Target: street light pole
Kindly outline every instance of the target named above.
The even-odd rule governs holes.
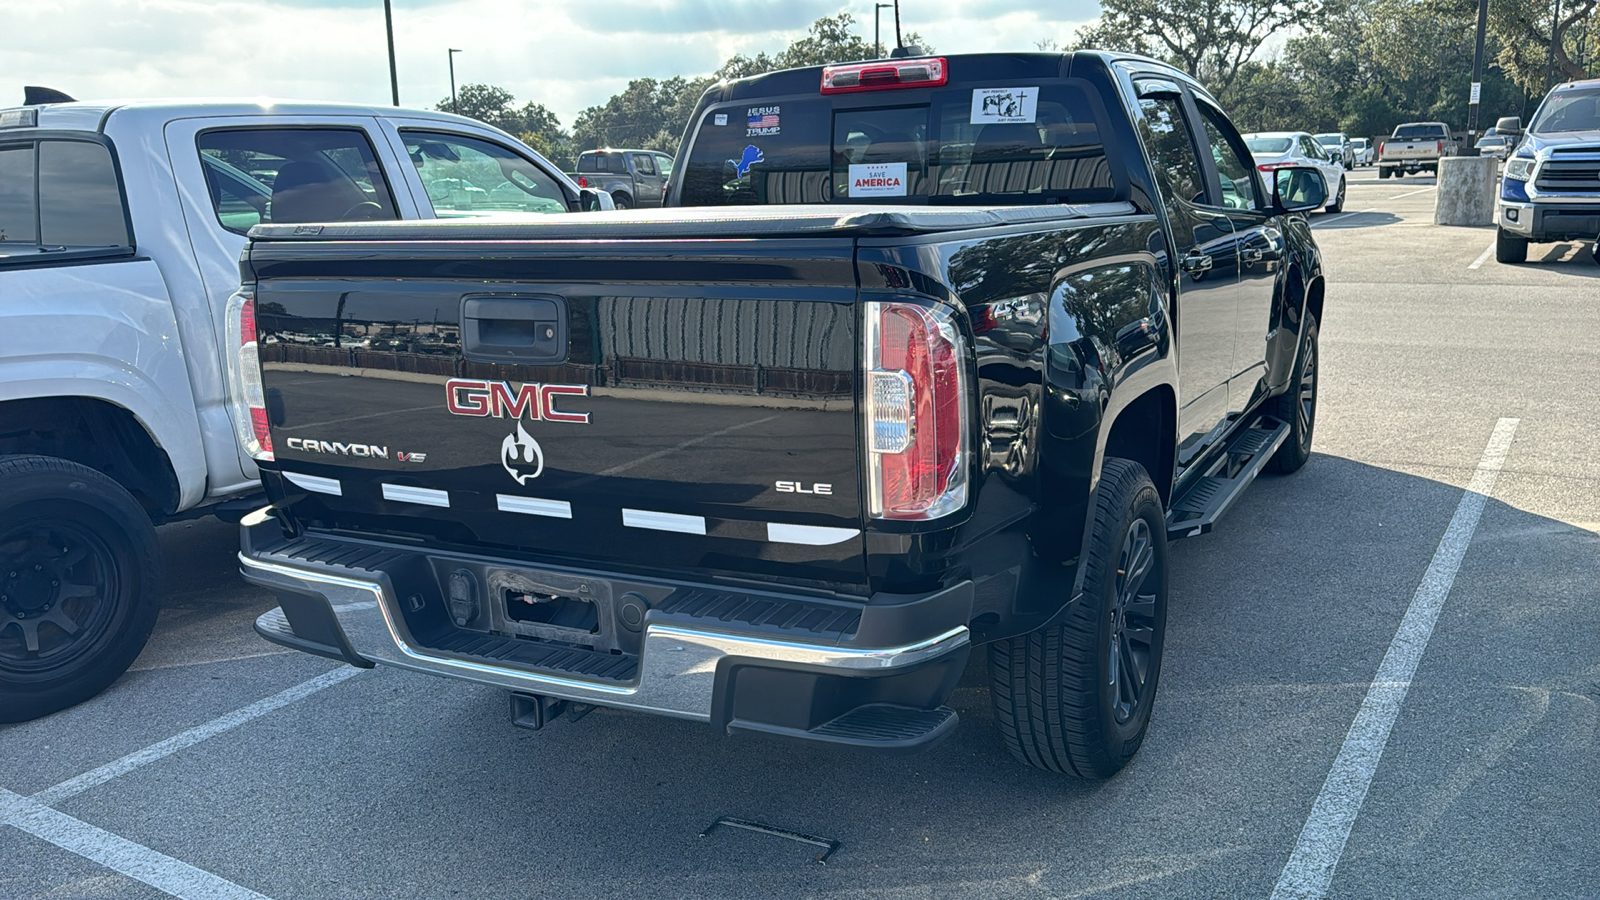
[[[453,67],[453,54],[464,51],[452,48],[448,50],[451,91],[452,111],[454,113],[459,114],[457,99],[456,86]]]
[[[389,65],[391,80],[392,102],[397,108],[400,104],[398,89],[397,71],[394,40],[391,0],[384,0],[384,5]]]
[[[1462,150],[1463,155],[1472,156],[1480,155],[1477,146],[1478,129],[1487,13],[1487,0],[1479,0],[1475,55],[1469,101],[1469,113],[1467,147]]]
[[[877,58],[883,58],[882,46],[880,36],[880,26],[881,10],[885,8],[893,8],[893,3],[875,3],[874,20],[874,45]]]

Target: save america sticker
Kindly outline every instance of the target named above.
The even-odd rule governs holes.
[[[879,197],[906,196],[907,163],[853,164],[849,166],[849,197]]]

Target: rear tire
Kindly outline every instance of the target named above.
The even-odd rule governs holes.
[[[1160,673],[1168,593],[1165,517],[1157,491],[1143,467],[1128,459],[1106,458],[1095,499],[1094,524],[1086,556],[1083,596],[1069,608],[1063,624],[990,644],[991,697],[996,723],[1010,753],[1035,768],[1102,780],[1116,774],[1135,756],[1146,734]]]
[[[626,194],[618,192],[611,195],[616,209],[631,209],[633,206],[632,199]]]
[[[1290,424],[1290,434],[1264,468],[1268,471],[1286,475],[1299,469],[1309,460],[1314,433],[1319,377],[1318,323],[1309,310],[1305,315],[1300,346],[1296,357],[1294,374],[1286,390],[1268,403],[1271,414]]]
[[[1497,229],[1495,248],[1495,257],[1497,262],[1505,264],[1516,264],[1525,263],[1527,259],[1529,240],[1509,234],[1503,229]]]
[[[1388,169],[1380,166],[1378,172],[1378,176],[1380,180],[1389,178],[1392,172]]]
[[[99,472],[66,460],[39,456],[0,456],[0,722],[25,721],[72,706],[101,692],[123,673],[143,649],[159,613],[159,550],[155,531],[144,509],[122,486]]]

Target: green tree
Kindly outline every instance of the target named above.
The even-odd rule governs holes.
[[[1338,0],[1103,0],[1101,20],[1076,32],[1073,43],[1077,46],[1139,53],[1165,59],[1208,85],[1216,93],[1226,93],[1244,65],[1256,55],[1269,37],[1288,29],[1316,29],[1333,9]]]
[[[1591,48],[1590,34],[1596,21],[1597,0],[1564,0],[1560,20],[1554,20],[1554,10],[1543,3],[1531,3],[1526,0],[1491,0],[1489,28],[1499,41],[1500,49],[1495,62],[1531,94],[1541,96],[1548,89],[1547,72],[1556,81],[1585,79],[1594,67],[1595,50]]]
[[[635,79],[604,103],[584,109],[574,122],[571,139],[575,149],[618,147],[653,149],[676,154],[687,122],[704,91],[719,81],[750,76],[782,69],[862,60],[874,57],[873,45],[852,31],[856,20],[848,12],[814,21],[807,33],[773,56],[761,51],[752,56],[734,55],[711,75],[692,78],[678,77],[662,80],[650,78]],[[930,52],[916,33],[907,33],[906,41]]]
[[[573,161],[572,137],[562,128],[558,117],[541,103],[529,102],[518,108],[513,93],[498,86],[474,83],[460,86],[454,105],[448,96],[434,106],[438,111],[452,111],[452,107],[462,115],[473,118],[512,134],[559,166],[570,169]]]

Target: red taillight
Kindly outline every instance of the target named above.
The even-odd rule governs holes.
[[[1443,141],[1436,141],[1436,151],[1441,154],[1443,153]]]
[[[965,342],[949,313],[908,303],[873,302],[866,304],[865,365],[866,372],[865,425],[869,464],[869,505],[871,516],[888,519],[933,519],[955,511],[966,503],[967,464]]]
[[[255,300],[251,291],[243,289],[229,300],[227,311],[232,350],[228,366],[230,397],[237,437],[248,454],[255,459],[271,461],[275,458],[266,408],[259,356]]]
[[[580,188],[588,188],[589,186],[587,179],[585,176],[580,175],[578,178],[578,184]]]
[[[948,72],[945,58],[920,58],[824,67],[822,75],[821,94],[867,91],[940,86],[947,84]]]
[[[1278,163],[1270,163],[1258,165],[1258,171],[1269,172],[1282,168],[1294,165],[1292,162],[1280,162]]]

